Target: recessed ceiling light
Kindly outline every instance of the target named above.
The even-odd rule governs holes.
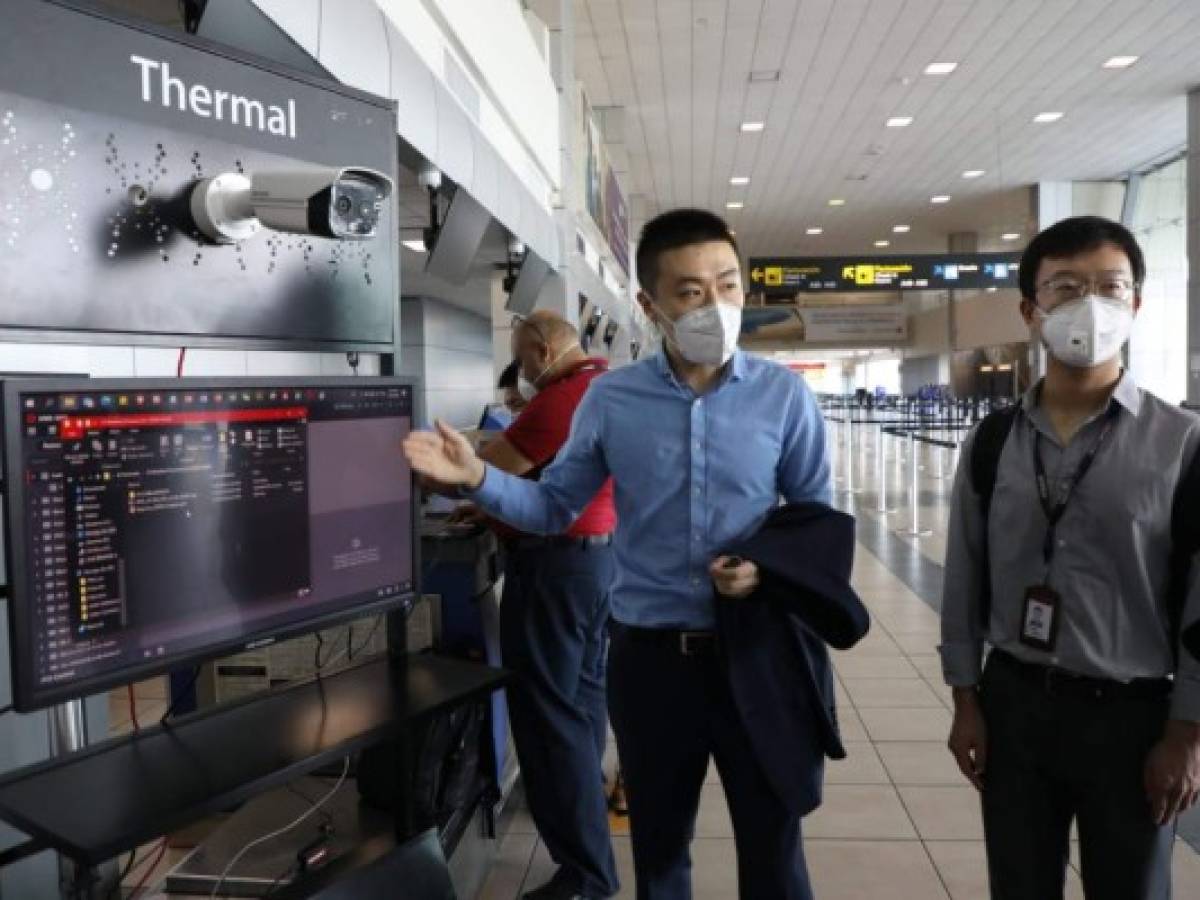
[[[416,253],[427,253],[425,244],[423,240],[401,240],[402,245]]]
[[[890,246],[890,242],[886,240],[878,240],[874,242],[874,246],[878,248],[885,248]]]
[[[746,185],[750,182],[750,178],[747,176],[734,176],[730,178],[730,184],[736,186],[742,186]]]
[[[730,201],[725,204],[727,209],[734,210],[739,210],[744,208],[744,203],[740,201]]]
[[[1018,233],[1012,232],[1002,234],[1002,239],[1006,241],[1015,241],[1020,239],[1021,235]]]
[[[957,67],[959,63],[953,62],[935,62],[928,65],[925,69],[925,74],[930,75],[946,75],[952,73]]]
[[[832,207],[840,207],[845,205],[846,201],[841,198],[833,198],[828,201],[828,205]]]
[[[965,179],[976,179],[981,177],[985,174],[985,170],[967,170],[962,173],[962,177]]]
[[[763,83],[778,82],[780,78],[780,69],[772,70],[754,70],[750,72],[749,79],[750,83]]]
[[[823,234],[823,228],[819,227],[811,227],[806,229],[806,234],[812,236],[820,235]]]
[[[1043,112],[1034,116],[1033,121],[1036,123],[1051,123],[1056,122],[1064,117],[1064,112]]]
[[[911,228],[909,225],[897,225],[893,227],[893,232],[901,234],[908,233],[910,232]]]
[[[931,198],[931,203],[936,204],[943,204],[948,203],[951,199],[949,195],[936,195]]]
[[[1128,68],[1138,61],[1140,57],[1136,56],[1115,56],[1110,58],[1103,64],[1103,68],[1112,69],[1119,69]]]
[[[913,117],[901,116],[889,118],[886,122],[886,127],[897,128],[908,127],[914,121]]]
[[[745,133],[762,132],[765,126],[763,122],[748,121],[741,123],[740,130]]]

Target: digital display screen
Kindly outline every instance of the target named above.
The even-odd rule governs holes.
[[[981,253],[968,254],[861,257],[755,258],[750,259],[750,293],[764,294],[769,301],[783,302],[805,293],[881,291],[1011,288],[1018,287],[1019,254]]]
[[[340,379],[319,383],[180,380],[168,382],[5,382],[6,509],[13,608],[14,694],[18,708],[29,709],[126,682],[194,660],[397,605],[414,592],[414,501],[411,472],[399,447],[413,426],[413,386],[399,379]]]

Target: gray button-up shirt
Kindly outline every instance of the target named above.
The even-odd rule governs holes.
[[[1120,680],[1175,675],[1171,717],[1200,722],[1200,662],[1171,644],[1166,603],[1173,495],[1185,461],[1190,464],[1200,442],[1200,418],[1140,390],[1127,372],[1111,398],[1120,411],[1090,470],[1075,489],[1058,527],[1052,563],[1047,573],[1042,547],[1049,524],[1037,491],[1034,462],[1035,430],[1041,433],[1041,455],[1056,501],[1103,429],[1106,409],[1087,422],[1064,449],[1044,409],[1038,407],[1036,387],[1025,396],[999,463],[989,514],[986,549],[981,502],[970,481],[970,461],[975,433],[966,440],[955,482],[948,537],[940,651],[947,684],[967,687],[979,682],[984,641],[1026,661],[1055,666],[1078,674]],[[1062,598],[1056,650],[1050,653],[1031,648],[1018,641],[1026,588],[1047,582]],[[1194,559],[1183,622],[1200,619],[1200,563]],[[984,553],[990,560],[992,607],[986,635],[980,621]]]

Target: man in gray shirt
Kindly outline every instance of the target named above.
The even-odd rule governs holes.
[[[1142,252],[1128,230],[1108,220],[1089,217],[1064,220],[1036,236],[1020,264],[1021,310],[1034,338],[1051,353],[1045,378],[1024,397],[1000,450],[989,502],[973,479],[971,462],[980,428],[967,441],[954,489],[945,574],[941,654],[946,682],[954,688],[955,715],[948,746],[965,775],[981,792],[993,900],[1040,900],[1063,897],[1071,822],[1078,823],[1082,879],[1089,900],[1166,900],[1170,895],[1170,859],[1176,816],[1196,803],[1200,789],[1200,661],[1181,652],[1168,589],[1172,506],[1176,485],[1200,447],[1200,420],[1140,390],[1121,364],[1120,353],[1138,309],[1145,268]],[[1200,618],[1199,566],[1193,565],[1181,619],[1186,623]],[[993,648],[983,666],[984,643]]]

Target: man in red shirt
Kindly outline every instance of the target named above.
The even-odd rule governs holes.
[[[509,692],[510,720],[531,816],[559,870],[547,884],[525,895],[528,900],[599,900],[616,894],[619,888],[610,837],[601,768],[607,733],[605,678],[610,590],[616,573],[610,539],[616,523],[610,479],[563,536],[535,537],[497,527],[506,549],[505,581],[500,614],[502,663],[519,677]],[[512,344],[529,404],[503,434],[483,447],[479,457],[508,472],[535,480],[550,463],[568,438],[573,415],[591,381],[608,369],[606,360],[589,358],[580,347],[577,330],[558,315],[542,310],[516,323]]]

